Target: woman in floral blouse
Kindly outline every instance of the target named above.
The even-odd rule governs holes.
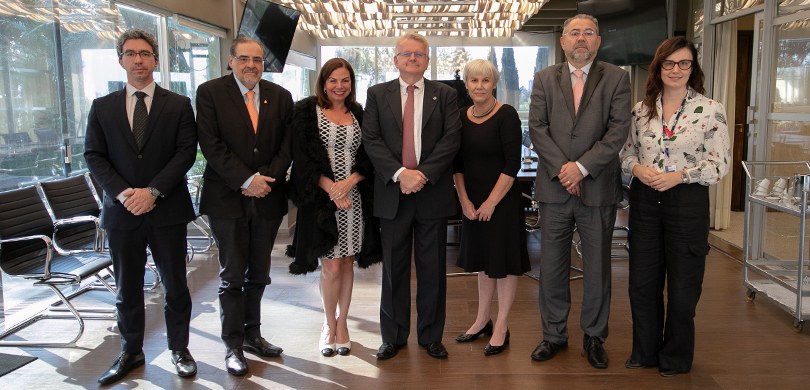
[[[695,334],[694,321],[696,306],[700,296],[708,249],[709,205],[708,186],[717,183],[727,172],[730,161],[729,140],[725,111],[722,105],[702,95],[704,76],[696,59],[696,47],[683,37],[674,37],[664,41],[658,48],[649,69],[645,98],[634,107],[629,138],[621,153],[623,172],[635,177],[631,185],[629,226],[631,234],[630,243],[629,290],[633,323],[633,352],[626,362],[626,368],[658,367],[661,376],[671,376],[690,371],[693,359]],[[665,307],[664,285],[667,289]]]

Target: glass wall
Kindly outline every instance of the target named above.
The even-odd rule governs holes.
[[[547,46],[440,46],[431,48],[431,67],[424,77],[436,80],[453,80],[456,76],[463,77],[463,68],[468,61],[474,59],[488,59],[500,70],[500,80],[497,90],[498,99],[513,106],[520,112],[526,113],[528,110],[532,84],[534,75],[537,71],[548,66],[553,49]],[[394,47],[365,47],[321,46],[321,61],[336,57],[345,58],[354,68],[357,81],[357,100],[365,105],[366,91],[372,85],[398,77],[398,72],[393,64]],[[533,61],[517,60],[515,59],[533,59]]]
[[[114,40],[120,32],[130,28],[139,28],[156,35],[170,58],[160,58],[161,66],[154,75],[159,84],[163,84],[162,68],[168,71],[169,89],[193,98],[197,85],[220,74],[219,37],[178,23],[165,15],[150,13],[132,7],[113,4],[106,0],[64,0],[57,2],[49,0],[13,0],[0,3],[0,73],[0,191],[52,177],[84,172],[86,168],[83,157],[86,120],[93,99],[121,89],[126,81],[126,74],[119,65]],[[168,25],[168,31],[160,31],[160,25]],[[65,155],[70,153],[70,163],[65,163]]]

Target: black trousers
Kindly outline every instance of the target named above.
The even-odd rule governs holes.
[[[242,217],[233,219],[223,218],[210,218],[210,225],[219,249],[220,275],[221,282],[218,291],[222,326],[221,337],[227,348],[241,348],[245,338],[253,338],[261,335],[261,303],[265,288],[271,281],[269,274],[273,246],[282,218],[267,219],[259,214],[252,199],[245,199],[244,204],[245,213]]]
[[[148,244],[163,285],[164,297],[164,313],[167,331],[168,349],[173,350],[182,350],[188,347],[190,321],[192,304],[186,278],[186,224],[157,227],[145,223],[133,230],[106,229],[109,243],[117,289],[116,305],[118,326],[121,336],[122,352],[136,353],[142,350],[145,324],[144,291],[143,293],[145,264],[147,260],[146,249]]]
[[[400,345],[406,344],[409,336],[410,328],[410,305],[411,299],[410,288],[412,252],[416,270],[417,283],[416,290],[418,344],[423,345],[441,341],[445,323],[446,301],[446,255],[447,221],[446,217],[438,218],[421,214],[412,195],[400,195],[399,209],[395,219],[380,219],[383,256],[383,270],[380,315],[380,322],[382,341]]]
[[[708,246],[709,211],[708,187],[697,184],[682,184],[664,192],[659,192],[636,180],[631,184],[629,225],[630,231],[629,289],[633,324],[633,346],[631,359],[645,365],[658,365],[662,368],[688,372],[691,368],[694,353],[695,335],[694,318],[697,304],[701,294]],[[664,293],[666,284],[666,305]]]

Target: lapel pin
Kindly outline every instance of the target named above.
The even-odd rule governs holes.
[[[267,100],[264,100],[263,103],[266,104],[267,104]]]
[[[437,97],[434,96],[433,99],[435,102],[437,99]]]

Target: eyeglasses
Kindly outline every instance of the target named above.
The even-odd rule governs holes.
[[[583,31],[577,30],[573,30],[566,33],[566,35],[567,35],[573,38],[579,38],[580,36],[584,36],[588,38],[592,38],[592,37],[596,36],[596,31],[595,31],[591,29],[587,29]]]
[[[690,60],[682,60],[677,62],[677,63],[678,67],[682,70],[687,70],[691,68],[694,61]],[[675,61],[667,60],[665,60],[661,62],[661,67],[666,70],[669,70],[673,69],[676,63]]]
[[[145,50],[141,51],[137,51],[127,50],[122,53],[121,56],[133,59],[137,56],[140,56],[140,58],[145,59],[150,59],[156,56],[153,52],[147,51]]]
[[[402,58],[411,58],[412,56],[418,59],[426,58],[428,56],[427,55],[423,53],[412,52],[406,51],[408,52],[401,52],[396,55]]]
[[[238,56],[239,57],[235,57],[235,58],[238,63],[243,65],[248,63],[251,62],[255,64],[262,64],[264,63],[264,59],[260,57]]]

